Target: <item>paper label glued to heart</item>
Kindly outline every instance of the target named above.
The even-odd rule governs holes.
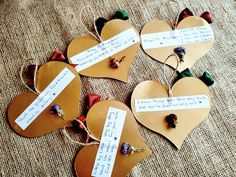
[[[128,75],[129,69],[136,54],[139,48],[140,41],[139,36],[135,29],[129,22],[121,20],[116,19],[110,21],[106,23],[101,32],[101,38],[104,40],[100,44],[94,37],[90,36],[85,36],[79,37],[72,41],[69,46],[67,52],[68,58],[70,63],[77,64],[76,69],[78,73],[86,76],[97,77],[112,78],[126,82],[128,81]],[[120,60],[123,56],[124,58],[117,69],[111,68],[110,63],[111,58],[115,59]]]
[[[131,99],[131,105],[133,113],[138,121],[145,126],[150,129],[164,136],[168,139],[179,149],[180,149],[185,139],[190,132],[203,121],[208,114],[210,110],[211,104],[211,97],[210,92],[207,86],[200,80],[196,78],[192,77],[187,77],[189,78],[184,78],[177,81],[174,85],[172,89],[173,97],[192,96],[200,95],[204,95],[209,98],[207,100],[209,106],[204,108],[196,109],[186,109],[170,110],[166,109],[165,111],[155,111],[155,110],[144,112],[137,111],[135,105],[135,101],[139,99],[167,98],[168,98],[168,92],[164,85],[158,82],[154,81],[145,81],[137,85],[133,92]],[[176,128],[169,128],[165,118],[168,114],[175,114],[177,117],[177,123]]]
[[[87,125],[88,129],[92,135],[98,139],[101,139],[102,134],[107,115],[109,108],[113,108],[122,110],[126,111],[126,115],[122,133],[121,136],[118,149],[115,160],[115,162],[112,173],[112,177],[125,177],[139,161],[140,161],[151,154],[150,150],[144,142],[144,141],[138,130],[138,127],[136,122],[131,111],[127,106],[120,102],[111,100],[107,100],[95,104],[89,111],[87,115]],[[90,145],[82,148],[78,153],[75,159],[74,165],[75,171],[77,176],[82,177],[89,177],[91,176],[99,146],[97,145]],[[146,149],[142,152],[139,152],[131,154],[127,156],[122,155],[120,152],[121,145],[126,142],[136,147],[143,147]]]
[[[203,18],[195,16],[191,16],[182,20],[177,26],[176,30],[172,30],[170,25],[163,21],[157,20],[153,20],[149,22],[142,28],[141,33],[141,42],[143,50],[151,57],[163,63],[169,55],[174,54],[174,48],[179,47],[184,47],[186,50],[186,54],[184,57],[184,62],[181,62],[178,68],[178,71],[182,71],[187,68],[192,68],[193,64],[208,52],[212,46],[214,42],[214,36],[210,25]],[[168,60],[167,64],[175,68],[176,64],[176,60],[174,58]]]
[[[67,121],[72,120],[79,115],[79,109],[80,91],[81,85],[80,78],[78,74],[74,68],[69,65],[62,62],[57,62],[53,61],[42,65],[36,74],[36,88],[41,94],[37,95],[31,92],[26,92],[21,94],[13,99],[8,108],[8,119],[11,127],[19,134],[26,137],[35,137],[43,135],[64,127],[64,125]],[[63,112],[63,118],[55,114],[51,113],[51,107],[56,104],[60,106]]]

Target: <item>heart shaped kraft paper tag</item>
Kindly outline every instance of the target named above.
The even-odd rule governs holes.
[[[125,177],[139,161],[140,161],[151,154],[150,150],[144,141],[138,130],[138,127],[136,122],[131,111],[127,106],[120,102],[111,100],[107,100],[95,104],[89,111],[87,115],[87,125],[88,129],[92,135],[98,139],[101,139],[99,145],[94,145],[86,146],[81,149],[76,156],[74,164],[75,171],[77,176],[81,177],[100,176]],[[142,151],[127,155],[123,155],[127,149],[122,149],[125,151],[121,153],[121,149],[124,142],[137,148],[142,148]]]
[[[168,90],[165,86],[158,82],[154,81],[145,81],[137,85],[132,94],[131,101],[131,105],[133,113],[138,121],[145,126],[150,129],[164,136],[168,139],[179,149],[180,149],[185,139],[190,132],[197,126],[201,123],[208,114],[210,110],[211,104],[211,99],[210,92],[208,88],[202,81],[197,78],[191,77],[183,78],[177,81],[172,88],[173,97],[168,97]],[[169,118],[173,118],[171,123]],[[178,123],[175,125],[176,121]]]
[[[191,68],[193,64],[208,52],[213,45],[214,41],[214,35],[211,26],[203,18],[196,16],[189,16],[191,17],[184,18],[173,31],[172,28],[169,24],[164,21],[158,20],[153,20],[149,22],[142,28],[141,33],[141,44],[144,51],[151,57],[163,63],[167,57],[173,53],[176,48],[181,47],[185,49],[184,54],[184,62],[181,62],[180,67],[179,65],[178,71],[182,71],[187,68]],[[170,60],[166,63],[174,68],[175,65],[175,60]]]
[[[81,82],[78,74],[75,69],[71,66],[62,62],[53,61],[42,65],[40,67],[36,74],[35,86],[39,93],[39,96],[35,93],[31,92],[26,92],[21,94],[13,99],[8,108],[8,112],[7,113],[10,126],[19,134],[26,137],[34,137],[41,136],[59,129],[63,128],[64,124],[69,120],[73,119],[79,115],[79,107]]]
[[[73,64],[77,64],[77,66],[75,67],[79,74],[94,77],[98,77],[113,78],[127,83],[129,70],[135,56],[139,48],[140,43],[140,39],[138,34],[134,28],[129,22],[117,19],[108,21],[102,29],[100,37],[102,41],[100,42],[94,37],[91,35],[79,37],[72,41],[69,45],[67,53],[69,62]]]

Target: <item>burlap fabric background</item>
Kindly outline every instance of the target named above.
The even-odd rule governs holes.
[[[14,97],[27,90],[20,81],[19,76],[20,68],[25,58],[33,58],[38,60],[42,63],[48,60],[54,50],[59,49],[66,53],[67,46],[74,38],[85,33],[79,20],[80,8],[88,4],[93,7],[97,16],[110,17],[118,7],[125,9],[130,14],[130,22],[139,30],[147,22],[155,18],[163,18],[163,14],[158,14],[158,9],[163,1],[139,0],[97,0],[90,1],[82,0],[0,0],[0,102],[1,108],[0,131],[0,176],[74,176],[73,169],[73,159],[80,148],[76,145],[66,144],[62,141],[60,130],[39,138],[29,139],[18,136],[10,128],[7,122],[6,111],[8,105]],[[227,0],[189,0],[182,3],[182,9],[187,6],[197,14],[210,9],[214,15],[214,22],[212,26],[214,30],[216,39],[214,47],[199,61],[193,66],[192,71],[199,76],[206,70],[210,71],[216,82],[210,89],[214,98],[210,114],[198,127],[194,129],[184,142],[182,149],[178,151],[171,143],[161,136],[140,125],[140,131],[154,153],[134,167],[130,175],[134,177],[165,176],[236,176],[236,106],[235,102],[236,84],[236,67],[235,56],[236,37],[235,33],[236,19],[231,8],[232,1]],[[161,71],[161,64],[151,59],[140,49],[130,71],[128,84],[109,79],[96,79],[82,76],[83,87],[81,95],[83,99],[87,93],[95,92],[104,98],[108,97],[129,104],[130,95],[137,84],[145,80],[150,79],[163,81],[163,75]],[[178,11],[177,6],[173,4],[165,10],[173,19]],[[91,25],[93,20],[88,14],[86,21]],[[74,133],[73,138],[79,137]],[[169,68],[167,73],[173,71]]]

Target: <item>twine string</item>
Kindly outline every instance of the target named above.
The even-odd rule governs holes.
[[[80,120],[76,119],[73,120],[75,120],[82,125],[84,129],[91,138],[95,140],[94,142],[86,143],[85,143],[72,139],[66,129],[66,124],[65,124],[63,129],[62,132],[65,137],[73,144],[77,144],[82,146],[86,146],[91,145],[99,144],[100,140],[95,137],[92,135],[90,133],[85,125]]]
[[[162,14],[164,14],[164,18],[167,20],[170,25],[171,25],[172,29],[176,29],[177,25],[177,22],[179,18],[181,12],[180,9],[181,5],[180,4],[177,0],[168,0],[164,2],[159,9],[159,13]],[[163,11],[163,7],[169,3],[170,2],[172,2],[177,3],[179,11],[177,16],[174,22],[171,20],[170,19],[168,16],[168,15],[164,9]]]
[[[31,91],[32,92],[38,95],[39,95],[40,92],[39,91],[36,86],[36,76],[38,68],[38,64],[37,60],[31,59],[27,60],[28,61],[34,61],[35,63],[35,67],[34,76],[33,80],[34,86],[35,91],[28,86],[25,81],[23,77],[24,68],[25,68],[26,64],[25,60],[21,67],[20,72],[20,77],[21,81],[25,87]]]
[[[85,6],[81,9],[80,14],[80,21],[84,29],[99,42],[102,42],[103,40],[99,34],[98,30],[97,29],[96,22],[95,24],[96,20],[95,14],[91,6]],[[82,15],[85,10],[86,9],[87,9],[92,13],[93,19],[93,24],[96,34],[96,35],[87,28],[82,19]]]
[[[180,60],[180,59],[177,54],[174,53],[170,55],[165,59],[163,67],[163,71],[164,79],[168,89],[168,93],[169,97],[173,97],[172,89],[171,88],[171,84],[168,80],[165,73],[165,68],[168,60],[173,56],[176,58],[177,63],[175,69],[171,75],[170,76],[170,80],[172,80],[172,77],[173,79],[175,73],[176,73],[179,66]]]
[[[96,22],[96,17],[92,7],[90,6],[85,6],[81,9],[80,14],[80,21],[84,29],[93,37],[100,43],[104,41],[100,35],[97,29]],[[95,30],[96,34],[92,34],[94,33],[88,29],[84,23],[82,19],[82,15],[85,10],[86,9],[87,9],[92,13],[93,19],[93,26]],[[120,63],[122,62],[125,57],[125,56],[121,58],[119,62]],[[109,59],[111,60],[113,59],[110,55]],[[119,68],[119,67],[120,66],[116,67]]]

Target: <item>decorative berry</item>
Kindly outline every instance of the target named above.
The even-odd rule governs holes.
[[[177,120],[177,116],[175,114],[171,114],[167,116],[166,117],[165,119],[168,124],[168,127],[171,128],[176,128]]]
[[[122,155],[128,155],[132,153],[133,151],[133,150],[130,144],[126,143],[123,143],[121,147],[121,151],[120,151]]]

